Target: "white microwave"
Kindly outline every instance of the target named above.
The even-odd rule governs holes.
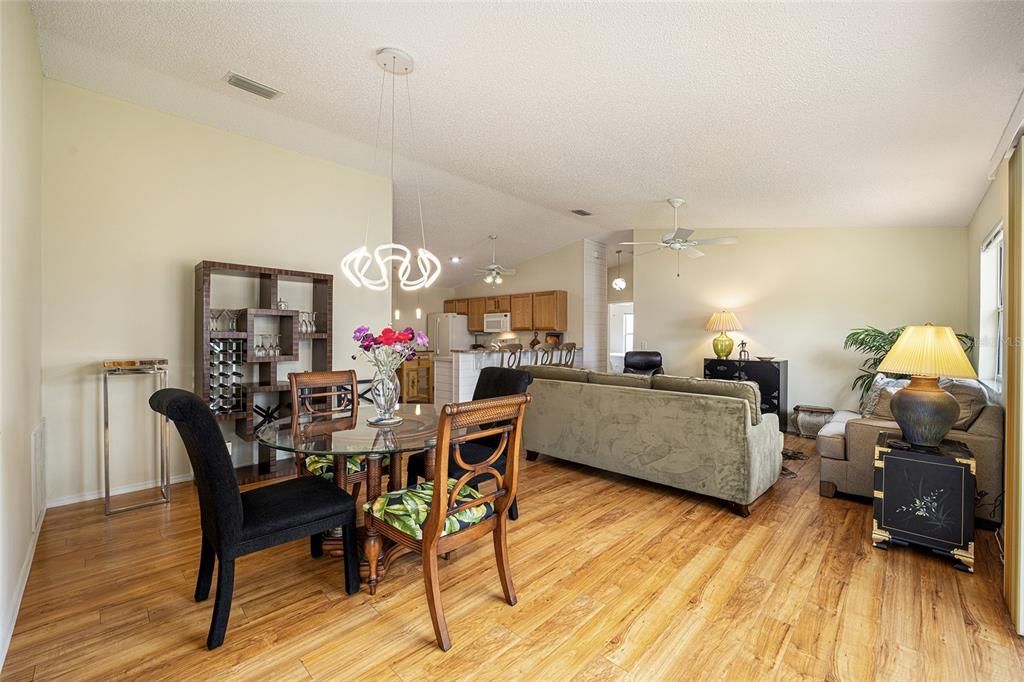
[[[511,331],[511,322],[510,313],[493,313],[484,315],[484,333],[499,333]]]

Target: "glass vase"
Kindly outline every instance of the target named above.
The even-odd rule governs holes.
[[[397,416],[396,412],[400,396],[400,384],[395,371],[386,375],[376,372],[372,381],[369,394],[376,412],[376,416],[368,420],[371,425],[389,426],[401,423],[403,418]]]

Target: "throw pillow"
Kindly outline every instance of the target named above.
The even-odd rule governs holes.
[[[908,379],[895,379],[887,377],[885,374],[877,373],[867,394],[862,401],[861,408],[861,415],[866,418],[873,415],[882,390],[886,388],[900,389],[910,384]]]
[[[968,430],[988,403],[987,391],[980,382],[969,379],[957,379],[942,377],[939,381],[939,387],[950,393],[957,401],[960,407],[960,414],[958,419],[954,424],[953,428],[959,430]]]
[[[879,395],[872,414],[874,417],[890,421],[895,421],[891,410],[891,401],[893,397],[899,389],[891,387],[887,387],[882,389]]]

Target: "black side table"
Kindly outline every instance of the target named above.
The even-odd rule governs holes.
[[[874,462],[874,516],[872,538],[875,548],[886,549],[891,545],[915,544],[956,560],[955,569],[974,573],[974,514],[976,483],[976,466],[974,457],[966,445],[958,441],[944,440],[937,449],[914,446],[899,439],[896,435],[882,432],[876,444]]]
[[[704,378],[743,381],[752,381],[758,384],[761,396],[761,413],[772,413],[778,416],[781,432],[787,432],[788,406],[787,392],[788,376],[788,362],[784,360],[741,360],[704,358]]]

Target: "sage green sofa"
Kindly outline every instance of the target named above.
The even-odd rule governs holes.
[[[760,396],[756,384],[661,375],[649,376],[601,373],[568,368],[528,366],[534,378],[529,390],[534,399],[524,419],[524,444],[531,457],[538,453],[724,500],[739,514],[747,516],[748,506],[777,481],[782,465],[782,440],[777,415],[760,413]]]

